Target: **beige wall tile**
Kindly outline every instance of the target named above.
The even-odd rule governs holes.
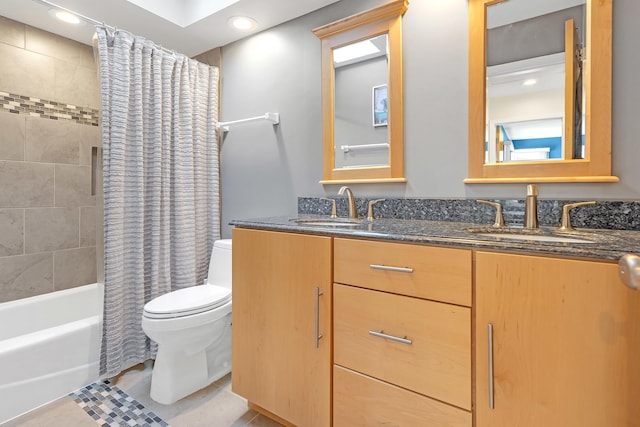
[[[25,126],[25,116],[12,113],[0,112],[0,160],[24,160]]]
[[[205,52],[198,55],[193,58],[205,64],[220,67],[221,61],[221,48],[218,47]]]
[[[25,44],[25,26],[24,24],[10,19],[5,17],[0,16],[0,42],[9,44],[17,47],[24,48]]]
[[[76,64],[84,67],[97,69],[94,60],[92,47],[67,38],[61,37],[41,29],[36,28],[26,25],[25,45],[26,49],[35,52]]]
[[[80,145],[80,165],[91,165],[91,148],[94,146],[98,147],[102,147],[102,128],[98,126],[82,125]]]
[[[80,247],[92,246],[96,245],[96,207],[80,207]]]
[[[35,117],[27,117],[26,122],[26,160],[39,162],[79,164],[79,149],[83,125],[78,124],[65,120],[54,120]]]
[[[55,60],[49,57],[12,46],[0,43],[0,55],[3,65],[0,69],[0,80],[3,91],[16,94],[35,97],[50,100],[54,100],[54,64]]]
[[[57,250],[62,249],[77,248],[79,244],[79,212],[78,208],[34,208],[25,210],[25,253],[32,253]]]
[[[24,209],[0,209],[0,257],[3,257],[24,254],[24,236],[23,232],[24,226]]]
[[[4,302],[28,297],[53,291],[53,255],[50,251],[49,253],[44,253],[11,257],[0,257],[0,302]]]
[[[91,195],[91,170],[90,166],[84,166],[55,164],[55,206],[62,207],[96,206],[96,197]]]
[[[0,204],[0,208],[35,207],[54,206],[54,165],[38,163],[9,161],[0,161]]]
[[[89,68],[81,66],[68,62],[60,60],[54,60],[54,99],[60,102],[64,102],[78,106],[87,106],[93,108],[100,108],[100,88],[97,73],[95,68]]]
[[[55,290],[60,290],[88,284],[96,282],[96,247],[88,247],[84,248],[58,251],[54,251],[54,286]]]

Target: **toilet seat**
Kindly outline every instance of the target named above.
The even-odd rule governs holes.
[[[165,319],[189,316],[212,310],[224,305],[231,301],[231,289],[219,286],[206,284],[177,290],[160,296],[145,304],[144,309],[144,317],[152,319]]]

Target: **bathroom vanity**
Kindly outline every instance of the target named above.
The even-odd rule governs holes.
[[[242,229],[234,229],[233,234],[234,253],[239,247],[239,256],[233,256],[233,286],[232,367],[233,391],[247,399],[252,407],[281,422],[299,426],[327,426],[331,424],[331,361],[332,237]]]
[[[247,398],[253,408],[288,426],[346,426],[365,425],[499,427],[568,427],[637,426],[640,419],[640,364],[636,363],[640,348],[640,293],[621,284],[616,260],[625,252],[640,252],[640,232],[581,231],[576,233],[588,243],[503,238],[477,233],[477,224],[382,219],[356,226],[315,226],[281,217],[233,222],[234,258],[233,391]]]

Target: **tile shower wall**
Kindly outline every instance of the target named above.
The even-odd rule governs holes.
[[[91,46],[75,42],[6,18],[0,17],[0,135],[0,302],[8,301],[96,282],[96,199],[91,194],[91,147],[102,145],[98,122],[100,99],[97,73]]]

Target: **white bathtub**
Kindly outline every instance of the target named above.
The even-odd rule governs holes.
[[[0,304],[0,424],[6,421],[65,395],[98,379],[99,358],[102,324],[102,284],[92,284]]]

